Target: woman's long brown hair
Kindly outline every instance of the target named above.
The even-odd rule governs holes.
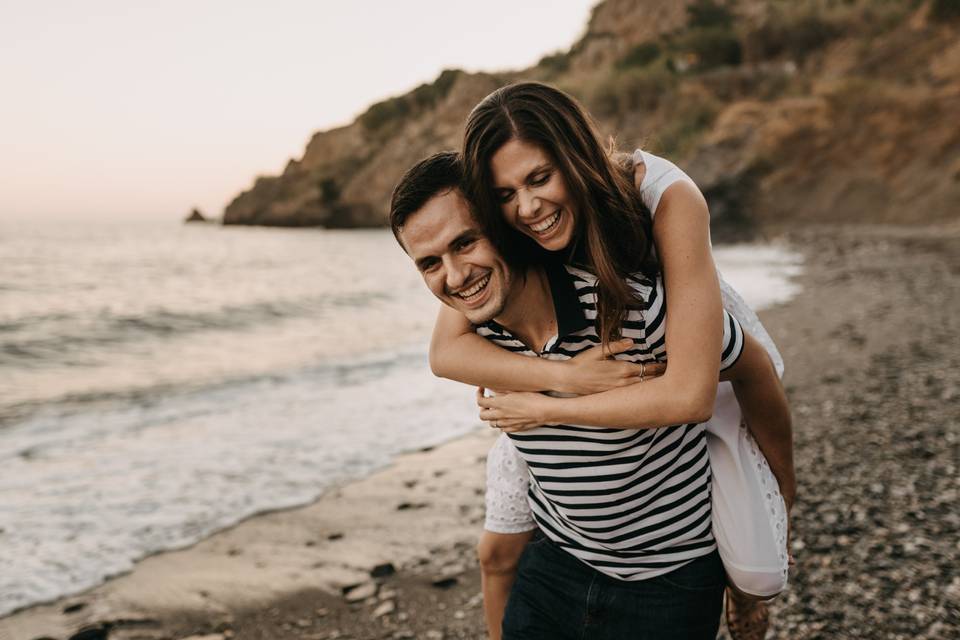
[[[541,83],[525,82],[505,86],[490,94],[473,109],[467,121],[463,151],[466,173],[466,188],[486,232],[499,250],[514,264],[532,263],[543,252],[534,241],[513,228],[505,221],[500,203],[496,197],[490,164],[494,154],[512,138],[539,146],[553,161],[564,181],[576,212],[577,225],[571,245],[565,250],[564,259],[587,268],[597,276],[597,306],[598,332],[604,344],[617,339],[628,309],[639,303],[626,278],[639,272],[653,279],[660,271],[652,244],[652,218],[633,183],[631,174],[616,164],[602,144],[594,120],[572,97],[557,89]]]

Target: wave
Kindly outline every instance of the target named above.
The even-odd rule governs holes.
[[[182,335],[206,331],[235,331],[266,325],[287,319],[321,316],[329,309],[362,308],[390,298],[384,292],[352,292],[347,294],[320,296],[302,300],[272,300],[243,305],[230,305],[209,311],[176,311],[158,309],[142,314],[128,314],[105,312],[97,314],[75,314],[53,313],[23,317],[0,323],[0,337],[10,336],[0,342],[0,366],[8,364],[26,365],[65,361],[79,352],[90,354],[92,349],[122,345],[147,339],[168,339]]]
[[[390,350],[352,357],[350,361],[332,360],[289,371],[254,374],[210,381],[199,381],[177,384],[164,384],[78,393],[67,393],[53,398],[0,405],[0,430],[25,423],[33,419],[56,419],[86,412],[99,407],[118,409],[152,406],[160,401],[177,397],[196,396],[265,385],[275,385],[298,379],[310,379],[319,385],[332,386],[355,384],[370,378],[384,375],[398,367],[416,366],[423,363],[426,345],[414,344]]]

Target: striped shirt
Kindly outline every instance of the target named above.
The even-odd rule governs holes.
[[[541,427],[509,435],[531,473],[528,499],[535,519],[543,534],[584,563],[605,574],[623,580],[643,580],[663,574],[716,549],[711,527],[710,470],[703,424],[684,424],[653,429],[615,429],[566,425]],[[548,341],[539,357],[557,360],[567,359],[601,342],[596,329],[596,277],[584,270],[558,264],[546,266],[558,323],[558,334]],[[653,282],[641,276],[628,280],[644,304],[628,313],[621,330],[623,337],[633,339],[634,347],[616,358],[636,362],[665,361],[665,296],[660,278]],[[725,311],[721,369],[732,366],[742,353],[743,333],[737,321]],[[498,323],[492,321],[476,328],[478,334],[506,349],[533,357],[538,355]]]

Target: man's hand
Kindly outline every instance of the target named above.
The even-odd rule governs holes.
[[[654,362],[640,364],[612,359],[614,355],[627,351],[634,346],[633,341],[628,338],[607,344],[606,348],[596,346],[582,352],[564,363],[569,369],[564,377],[566,382],[563,391],[580,395],[584,395],[602,392],[614,388],[630,385],[663,374],[667,364]]]

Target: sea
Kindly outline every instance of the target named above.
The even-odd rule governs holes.
[[[0,219],[0,615],[85,590],[127,570],[148,554],[188,546],[253,514],[310,503],[325,491],[386,466],[399,453],[436,445],[479,427],[471,388],[431,376],[425,352],[438,305],[388,230],[338,230],[235,227],[167,221],[49,221]],[[722,273],[756,309],[785,301],[796,293],[795,277],[802,267],[799,256],[775,245],[734,245],[714,249]]]

